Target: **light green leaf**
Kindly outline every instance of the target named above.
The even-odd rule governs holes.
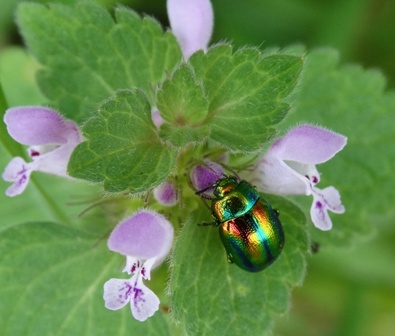
[[[0,122],[0,142],[6,151],[10,154],[16,156],[25,157],[26,155],[21,145],[18,143],[8,134],[6,125],[4,122]],[[6,110],[8,106],[4,92],[0,82],[0,116],[1,120],[3,120]]]
[[[181,125],[199,123],[203,121],[207,114],[208,103],[203,90],[202,84],[197,82],[191,69],[187,64],[183,64],[173,73],[171,78],[165,81],[158,93],[157,98],[157,105],[164,120],[177,125]]]
[[[296,285],[300,285],[303,279],[305,270],[305,257],[308,246],[308,240],[306,233],[304,216],[299,209],[289,202],[278,197],[270,197],[271,204],[280,211],[280,219],[283,225],[285,233],[285,245],[284,250],[278,260],[268,268],[258,273],[249,273],[227,262],[224,248],[221,244],[217,228],[211,227],[199,227],[198,223],[205,221],[210,221],[209,211],[200,209],[194,212],[186,224],[177,240],[171,262],[172,272],[169,287],[171,298],[171,307],[174,317],[189,334],[210,335],[269,335],[274,317],[285,312],[288,308],[290,288]]]
[[[151,318],[143,323],[134,320],[128,307],[116,312],[109,311],[104,307],[103,294],[103,284],[112,277],[123,278],[121,272],[123,260],[120,255],[111,254],[99,237],[86,234],[80,231],[52,223],[28,223],[3,230],[0,236],[0,305],[0,334],[5,336],[24,335],[30,336],[53,335],[63,336],[76,335],[86,336],[111,335],[171,335],[162,314],[158,312]]]
[[[187,144],[190,142],[197,142],[202,141],[207,134],[208,128],[203,123],[208,111],[208,102],[201,82],[197,82],[192,70],[189,65],[183,64],[175,71],[169,79],[165,81],[157,96],[157,106],[162,117],[166,122],[161,126],[160,135],[163,139],[169,141],[175,146],[179,147]]]
[[[174,167],[176,154],[174,150],[164,145],[160,141],[151,118],[151,107],[146,97],[140,90],[121,90],[117,92],[116,96],[106,101],[99,107],[98,116],[91,119],[83,128],[83,132],[87,140],[79,145],[73,153],[69,163],[68,171],[71,176],[95,182],[102,182],[106,191],[117,192],[128,190],[134,193],[145,191],[165,180]]]
[[[289,105],[283,101],[294,89],[302,69],[303,61],[301,57],[279,54],[266,56],[256,49],[243,49],[233,52],[230,45],[221,45],[211,48],[205,55],[202,51],[195,54],[189,59],[196,77],[202,81],[209,103],[209,109],[205,124],[210,126],[210,137],[221,144],[234,151],[253,151],[259,149],[275,132],[273,126],[283,119],[289,109]]]
[[[94,3],[80,3],[74,7],[57,4],[46,6],[35,4],[22,4],[18,11],[18,22],[25,40],[32,52],[44,67],[38,74],[38,81],[44,94],[59,107],[66,116],[77,121],[86,120],[100,101],[114,94],[117,89],[139,87],[152,99],[155,92],[154,88],[164,77],[165,71],[171,72],[173,68],[181,59],[181,53],[173,35],[168,32],[164,33],[158,23],[150,17],[142,19],[134,12],[125,8],[116,8],[114,20],[106,10]]]
[[[310,53],[302,82],[295,98],[295,111],[284,126],[285,127],[304,121],[325,126],[348,137],[348,143],[345,149],[328,162],[317,167],[322,173],[321,183],[317,186],[321,188],[332,185],[339,189],[346,212],[341,215],[330,214],[335,227],[329,232],[320,232],[312,227],[312,238],[322,244],[350,245],[358,237],[366,237],[372,232],[372,228],[383,222],[392,223],[395,218],[395,210],[393,203],[395,196],[395,185],[393,177],[395,157],[395,133],[393,123],[393,118],[395,107],[395,92],[384,93],[385,80],[382,74],[375,70],[367,70],[355,65],[346,65],[340,66],[337,52],[330,49],[319,49]]]
[[[0,52],[0,66],[1,82],[9,107],[21,105],[39,105],[47,102],[45,98],[39,91],[35,78],[35,72],[39,69],[39,63],[21,47],[10,47]]]
[[[198,127],[188,126],[189,125],[183,126],[172,125],[165,123],[160,126],[159,134],[162,139],[170,142],[173,146],[177,147],[181,147],[186,145],[192,142],[201,142],[208,134],[209,130],[208,126],[202,126]]]

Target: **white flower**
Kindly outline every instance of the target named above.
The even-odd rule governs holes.
[[[313,203],[311,209],[311,217],[313,222],[316,227],[322,230],[330,230],[332,227],[332,222],[328,214],[328,210],[337,213],[343,213],[345,209],[341,202],[339,192],[333,187],[329,187],[321,190],[315,186],[320,180],[320,175],[316,168],[316,164],[324,163],[330,159],[346,145],[347,138],[339,134],[322,128],[309,125],[302,125],[292,129],[283,137],[274,142],[267,152],[259,161],[257,165],[258,180],[257,185],[258,189],[270,193],[284,195],[290,194],[313,195]]]
[[[137,212],[130,217],[118,224],[109,237],[108,244],[109,249],[126,256],[126,265],[123,271],[134,275],[129,279],[110,279],[104,285],[104,297],[106,309],[117,310],[123,307],[130,301],[132,314],[138,321],[143,321],[150,317],[158,310],[160,301],[156,295],[143,283],[143,279],[150,280],[151,270],[163,262],[170,250],[173,239],[173,227],[163,215],[150,210],[144,209]]]
[[[21,194],[25,189],[29,181],[30,175],[33,171],[38,171],[64,177],[68,177],[66,170],[69,159],[75,147],[83,140],[78,126],[72,121],[65,119],[57,112],[49,108],[41,107],[28,106],[26,107],[15,107],[7,110],[4,117],[8,132],[13,139],[22,144],[30,146],[28,149],[28,154],[32,160],[31,162],[25,162],[25,160],[19,157],[14,157],[8,164],[3,173],[2,177],[5,181],[14,183],[6,190],[6,195],[11,196],[15,196]]]

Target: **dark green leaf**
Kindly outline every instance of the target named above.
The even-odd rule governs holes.
[[[220,45],[211,49],[205,54],[201,52],[195,54],[191,57],[190,61],[197,78],[203,81],[205,92],[209,101],[209,109],[207,119],[205,123],[211,127],[210,137],[231,150],[240,151],[253,151],[259,149],[275,132],[273,126],[283,119],[289,109],[289,105],[283,101],[294,89],[302,69],[303,61],[301,57],[278,54],[267,56],[255,49],[241,49],[233,53],[230,45]]]
[[[93,3],[81,3],[74,7],[57,4],[45,6],[31,3],[20,5],[18,12],[18,22],[26,42],[44,68],[38,73],[38,81],[44,93],[50,100],[55,102],[63,113],[70,118],[79,121],[87,119],[100,101],[114,94],[117,89],[125,89],[135,86],[141,88],[152,100],[156,84],[163,79],[166,71],[170,71],[182,58],[177,42],[172,34],[163,32],[159,24],[151,18],[142,19],[134,12],[125,8],[116,8],[114,20],[105,9]]]
[[[76,148],[69,162],[69,172],[72,176],[94,182],[102,182],[107,191],[116,192],[128,190],[133,193],[145,191],[161,182],[169,175],[175,164],[175,152],[160,142],[156,129],[151,119],[151,106],[142,91],[136,90],[121,90],[117,92],[116,96],[103,103],[98,110],[99,115],[91,119],[83,128],[83,132],[87,139]]]
[[[165,81],[157,96],[157,105],[161,115],[166,122],[161,128],[160,136],[167,141],[169,141],[175,146],[179,147],[187,144],[190,142],[198,142],[203,140],[207,135],[208,129],[203,123],[208,111],[208,102],[201,83],[197,82],[191,68],[187,64],[183,64],[175,71],[169,79]]]
[[[123,278],[121,272],[123,260],[117,255],[111,255],[105,244],[99,237],[86,234],[80,231],[52,223],[28,223],[3,230],[0,237],[0,302],[0,334],[5,336],[22,335],[34,336],[51,335],[79,335],[83,336],[114,335],[171,335],[162,314],[158,312],[144,323],[134,320],[128,306],[117,312],[108,311],[104,306],[103,293],[103,284],[112,277]]]

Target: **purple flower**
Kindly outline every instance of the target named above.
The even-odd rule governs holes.
[[[126,265],[123,271],[134,275],[129,279],[110,279],[104,285],[104,297],[106,309],[117,310],[123,307],[130,301],[132,314],[138,321],[143,321],[150,317],[158,310],[160,301],[156,295],[147,287],[143,284],[143,278],[150,281],[150,274],[152,269],[160,264],[165,259],[169,252],[173,241],[173,228],[163,215],[150,210],[143,209],[118,224],[109,237],[108,244],[109,249],[126,256]]]
[[[290,194],[313,195],[313,203],[311,209],[311,217],[313,222],[316,227],[322,230],[330,230],[332,227],[332,222],[328,214],[328,210],[335,213],[343,213],[345,209],[341,202],[339,192],[333,187],[329,187],[322,190],[314,186],[320,181],[320,175],[316,168],[316,164],[324,163],[330,159],[346,145],[347,138],[339,134],[322,128],[309,125],[302,125],[292,129],[283,137],[274,142],[267,152],[259,161],[257,165],[258,179],[257,186],[265,192],[277,194]]]
[[[168,206],[172,206],[176,204],[177,202],[177,191],[173,183],[166,181],[161,184],[157,187],[155,188],[153,193],[155,198],[161,205]]]
[[[222,167],[218,164],[214,162],[208,160],[204,160],[204,164],[199,164],[194,166],[190,172],[190,176],[191,182],[195,189],[195,190],[199,191],[207,188],[213,185],[216,181],[224,176],[224,171]],[[202,195],[208,195],[205,191]],[[210,191],[208,189],[208,194]]]
[[[156,127],[157,128],[158,128],[164,123],[164,119],[162,118],[158,109],[156,108],[154,108],[151,112],[151,117],[153,122]]]
[[[167,0],[167,10],[172,31],[176,37],[181,47],[185,60],[196,51],[200,49],[205,50],[211,37],[213,28],[213,10],[210,0]]]
[[[78,126],[72,121],[65,119],[57,112],[51,109],[43,107],[25,106],[27,107],[16,107],[8,109],[4,116],[4,122],[6,123],[8,132],[13,139],[22,144],[30,146],[28,149],[28,154],[33,161],[27,163],[21,157],[14,157],[8,164],[3,173],[2,178],[6,181],[14,183],[6,190],[6,195],[11,196],[15,196],[21,194],[27,186],[30,176],[33,171],[39,171],[64,177],[68,177],[66,170],[69,159],[75,147],[83,140]]]

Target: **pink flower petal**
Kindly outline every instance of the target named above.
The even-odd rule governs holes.
[[[219,164],[205,159],[204,164],[200,164],[193,167],[190,173],[191,182],[197,192],[213,185],[216,181],[224,176],[224,170]]]
[[[159,110],[155,108],[155,109],[152,110],[151,115],[152,120],[155,126],[158,128],[164,123],[164,119],[161,117],[160,112]]]
[[[169,182],[164,182],[157,187],[155,188],[153,193],[155,198],[161,205],[168,206],[174,206],[177,202],[177,192],[175,187],[173,183]]]
[[[163,260],[170,250],[173,238],[173,227],[164,216],[156,212],[147,209],[143,209],[118,224],[109,237],[108,244],[109,249],[127,256],[131,256],[140,259],[158,258],[158,260]]]
[[[327,208],[320,198],[318,198],[314,197],[310,212],[311,218],[314,225],[316,227],[321,230],[326,231],[331,229],[332,227],[332,222],[330,218],[328,213]]]
[[[275,142],[269,150],[270,154],[275,155],[283,160],[294,161],[307,164],[317,164],[325,162],[332,158],[337,153],[345,147],[347,140],[347,138],[337,133],[318,127],[310,125],[301,125],[290,130],[286,135]]]
[[[184,58],[188,59],[191,54],[200,49],[205,50],[211,37],[213,28],[213,11],[211,3],[209,0],[167,0],[167,9],[172,31],[177,38],[183,52]]]
[[[144,321],[151,316],[159,309],[159,305],[160,301],[154,292],[144,285],[140,276],[135,283],[133,288],[133,292],[130,301],[132,314],[136,320],[140,321]]]
[[[268,153],[258,162],[257,169],[257,179],[256,183],[260,190],[269,193],[281,195],[289,194],[290,195],[308,195],[311,191],[309,180],[290,167],[283,161],[277,157],[272,153]]]
[[[119,279],[115,279],[113,278],[109,280],[104,284],[104,292],[103,297],[105,301],[105,308],[112,310],[117,310],[122,308],[130,301],[133,291],[132,282],[129,280]]]
[[[344,213],[345,209],[341,202],[339,192],[333,187],[331,186],[321,190],[317,188],[313,188],[313,203],[310,212],[313,224],[318,228],[324,231],[330,230],[332,227],[332,222],[328,214],[328,210],[336,213]]]
[[[16,196],[22,193],[26,188],[35,165],[34,163],[26,163],[23,159],[19,157],[14,157],[8,164],[3,172],[2,177],[5,181],[10,182],[14,182],[6,191],[6,195],[10,197]]]
[[[28,149],[28,153],[34,162],[26,163],[20,158],[14,158],[9,164],[3,174],[3,179],[10,182],[16,182],[5,192],[9,196],[14,196],[23,192],[27,185],[30,174],[34,171],[39,171],[68,178],[67,169],[68,162],[72,153],[77,145],[83,140],[78,126],[72,121],[64,119],[61,115],[51,109],[40,107],[16,107],[8,110],[4,116],[4,120],[7,125],[7,130],[14,139],[23,144],[31,145]]]
[[[287,161],[286,164],[288,166],[302,176],[309,180],[310,183],[314,185],[320,182],[320,174],[317,169],[315,165],[309,164],[305,164],[293,161]]]
[[[152,267],[153,269],[156,265],[160,264],[159,259],[155,257],[148,259],[144,262],[138,259],[138,258],[127,256],[126,259],[126,264],[122,272],[126,272],[130,275],[131,274],[141,273],[142,277],[148,280],[150,280],[150,275]]]
[[[275,142],[266,153],[263,158],[259,160],[256,170],[257,174],[255,178],[260,189],[266,192],[277,194],[301,194],[308,195],[313,194],[313,203],[310,210],[311,217],[313,222],[316,227],[322,230],[329,230],[332,226],[332,222],[328,214],[328,210],[333,212],[340,213],[345,211],[344,206],[341,204],[339,192],[333,187],[329,187],[321,190],[314,186],[320,181],[320,175],[315,165],[326,161],[330,159],[346,145],[347,138],[341,135],[325,129],[309,125],[302,125],[291,130],[286,135]]]
[[[38,171],[68,178],[67,169],[68,162],[76,146],[80,143],[82,139],[78,128],[75,123],[67,120],[65,124],[68,130],[67,139],[66,143],[50,151],[33,158],[33,160],[37,161],[37,165],[36,170]]]
[[[291,130],[283,137],[277,140],[270,148],[259,162],[257,166],[258,176],[258,183],[262,189],[264,191],[276,194],[298,194],[311,195],[311,185],[317,184],[320,180],[320,175],[314,164],[322,163],[330,159],[346,145],[347,138],[341,135],[325,129],[309,125],[302,125]]]
[[[317,188],[314,188],[316,194],[319,194],[322,199],[325,200],[325,203],[328,209],[332,212],[336,213],[341,214],[345,212],[345,208],[341,202],[341,199],[340,194],[338,190],[332,186],[327,187],[321,190]]]
[[[151,271],[155,266],[160,264],[163,260],[164,259],[160,260],[156,258],[151,258],[145,261],[141,270],[141,276],[147,280],[150,280],[151,272]]]
[[[17,141],[22,144],[27,145],[62,144],[67,143],[67,135],[69,130],[64,118],[57,112],[51,109],[43,107],[26,106],[24,107],[15,107],[7,110],[4,117],[4,121],[7,125],[8,133]]]

